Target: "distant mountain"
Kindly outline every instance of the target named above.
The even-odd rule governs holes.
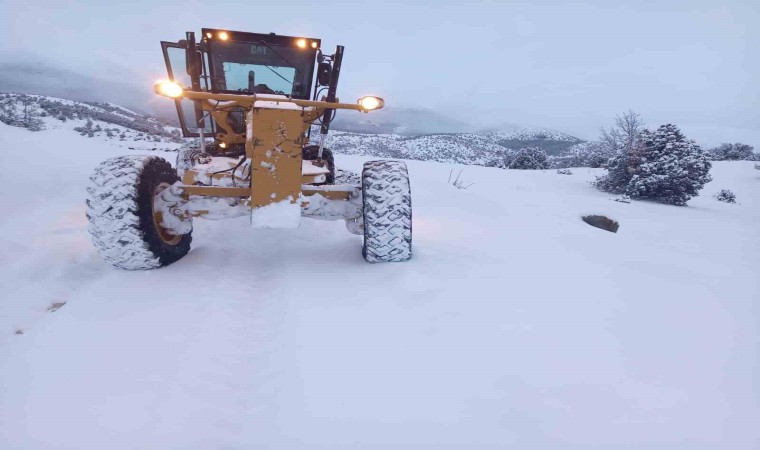
[[[486,134],[498,144],[504,147],[515,149],[527,147],[540,147],[550,155],[559,155],[575,144],[583,142],[581,139],[555,130],[530,127],[507,131],[494,131]]]

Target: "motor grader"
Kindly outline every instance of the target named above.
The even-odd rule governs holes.
[[[194,218],[220,219],[247,215],[253,228],[298,228],[302,218],[344,221],[349,232],[363,236],[362,254],[368,263],[407,261],[411,256],[412,235],[410,186],[406,165],[400,161],[382,160],[365,162],[361,176],[336,169],[332,153],[325,146],[325,137],[338,110],[365,113],[382,108],[385,102],[380,97],[366,96],[353,103],[341,103],[336,95],[344,50],[340,45],[331,55],[323,52],[320,39],[203,28],[200,39],[191,31],[179,42],[161,42],[169,79],[154,84],[155,93],[174,100],[184,137],[195,139],[178,150],[176,166],[157,156],[121,156],[104,161],[94,170],[88,190],[87,213],[92,241],[99,252],[110,264],[123,269],[152,269],[171,264],[190,252]]]

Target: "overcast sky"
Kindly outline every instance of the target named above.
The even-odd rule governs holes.
[[[599,126],[609,123],[614,115],[629,108],[641,113],[651,126],[671,121],[703,137],[713,129],[719,134],[735,128],[738,136],[760,132],[760,1],[593,1],[578,3],[533,0],[528,2],[402,1],[235,1],[152,1],[0,0],[2,51],[37,53],[69,68],[101,77],[122,78],[148,84],[165,75],[158,41],[182,39],[185,31],[207,27],[323,38],[323,48],[346,45],[339,97],[353,99],[368,92],[383,95],[389,105],[442,108],[446,114],[477,124],[519,123],[551,127],[593,139]]]

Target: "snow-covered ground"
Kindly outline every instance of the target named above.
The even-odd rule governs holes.
[[[83,201],[87,177],[99,160],[130,151],[59,128],[34,133],[0,124],[2,158],[0,215],[0,449],[363,449],[367,448],[674,449],[757,449],[760,445],[760,290],[757,273],[760,262],[760,173],[747,162],[715,163],[712,181],[687,208],[645,202],[619,203],[586,184],[599,170],[575,169],[571,177],[550,171],[510,171],[467,166],[461,177],[473,187],[461,191],[446,183],[452,165],[410,161],[414,209],[414,257],[409,263],[370,265],[362,260],[359,237],[347,233],[342,223],[305,220],[296,230],[251,230],[245,217],[221,222],[196,221],[193,251],[179,263],[153,272],[124,272],[106,266],[89,243]],[[591,213],[607,215],[621,223],[617,235],[585,225],[579,216]],[[740,205],[718,203],[711,195],[723,188],[734,190]],[[364,158],[337,156],[337,165],[358,170]]]

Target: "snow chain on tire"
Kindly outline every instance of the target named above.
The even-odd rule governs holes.
[[[153,156],[123,156],[109,159],[99,165],[90,178],[91,182],[87,189],[88,197],[86,201],[90,232],[93,244],[104,259],[116,267],[129,270],[139,270],[152,269],[168,265],[180,259],[188,253],[192,238],[190,233],[167,240],[165,235],[161,234],[155,222],[153,212],[153,198],[157,188],[163,185],[170,185],[178,180],[177,173],[168,162],[161,158]]]
[[[365,162],[362,177],[364,241],[363,256],[369,263],[409,261],[412,254],[412,211],[410,185],[406,163],[399,161],[371,161]]]

